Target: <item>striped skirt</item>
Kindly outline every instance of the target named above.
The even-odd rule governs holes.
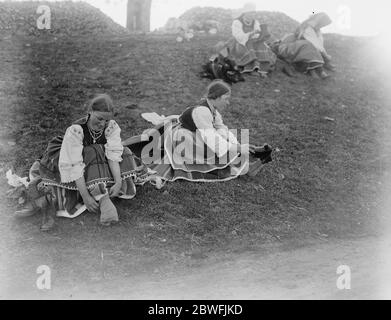
[[[67,183],[62,183],[58,169],[58,163],[61,146],[61,139],[55,138],[50,142],[46,151],[40,160],[36,161],[30,169],[30,179],[38,177],[43,181],[40,184],[41,188],[46,188],[52,195],[55,200],[58,215],[73,217],[81,213],[82,204],[82,200],[75,182]],[[92,196],[97,200],[107,193],[109,188],[115,183],[105,154],[104,145],[94,144],[84,147],[83,152],[83,161],[85,165],[84,176],[87,188]],[[136,196],[136,185],[143,185],[148,179],[150,170],[136,157],[132,153],[128,148],[124,148],[120,165],[122,184],[118,198],[131,199]]]
[[[181,127],[180,123],[173,121],[163,125],[159,125],[149,131],[154,132],[152,139],[148,143],[130,145],[129,148],[138,155],[151,171],[164,182],[170,181],[183,180],[198,182],[204,182],[227,181],[247,173],[249,166],[249,159],[237,153],[229,154],[219,158],[211,149],[204,144],[196,132],[191,131]]]
[[[281,42],[278,46],[278,56],[287,62],[294,65],[298,71],[304,72],[324,66],[324,60],[319,50],[310,42],[306,40],[297,40],[293,34],[289,35],[285,36]]]
[[[228,50],[229,56],[230,59],[234,60],[237,65],[242,68],[242,72],[251,72],[257,69],[267,72],[273,70],[276,62],[277,58],[275,54],[267,44],[263,40],[259,39],[252,39],[247,42],[245,47],[239,43],[232,37],[225,45],[225,47],[220,51]]]

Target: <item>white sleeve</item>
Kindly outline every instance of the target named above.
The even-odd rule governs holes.
[[[260,22],[257,20],[255,20],[254,23],[254,30],[259,31],[261,31]]]
[[[303,32],[302,37],[307,40],[311,42],[320,52],[325,52],[325,49],[323,43],[323,38],[321,35],[321,34],[316,33],[316,32],[313,28],[309,26]]]
[[[236,40],[238,42],[244,46],[245,46],[249,38],[249,33],[245,33],[243,30],[242,23],[238,20],[234,20],[232,24],[232,34],[233,36]]]
[[[219,134],[228,141],[232,143],[233,144],[238,144],[237,138],[235,136],[228,128],[223,122],[221,115],[217,110],[216,112],[215,121],[214,126]]]
[[[113,161],[117,162],[121,162],[122,160],[123,147],[120,135],[121,130],[117,123],[113,120],[110,120],[110,121],[105,131],[105,134],[107,142],[105,145],[105,154],[107,158]]]
[[[261,29],[260,24],[258,20],[255,20],[254,22],[254,26],[253,30],[256,31],[260,32],[258,33],[256,33],[253,37],[256,39],[260,37],[260,35]]]
[[[82,127],[79,125],[72,125],[66,130],[61,147],[59,159],[59,169],[61,178],[61,182],[66,183],[72,182],[78,179],[83,176],[85,164],[84,165],[82,153],[83,149],[83,140],[84,136]]]
[[[200,106],[194,109],[192,113],[193,120],[195,125],[197,129],[200,134],[203,141],[218,157],[221,157],[228,153],[229,149],[233,147],[232,143],[218,133],[213,124],[213,116],[209,108]]]

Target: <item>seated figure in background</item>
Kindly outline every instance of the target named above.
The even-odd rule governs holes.
[[[221,50],[224,51],[228,51],[228,57],[233,60],[240,69],[242,73],[255,71],[259,72],[262,77],[266,76],[270,72],[274,70],[276,61],[276,55],[265,42],[270,36],[267,30],[267,25],[263,24],[261,25],[258,20],[255,19],[255,12],[245,12],[232,22],[232,37]]]

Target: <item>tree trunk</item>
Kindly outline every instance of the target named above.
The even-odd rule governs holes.
[[[127,7],[127,29],[133,32],[150,32],[150,22],[151,4],[152,0],[128,0]]]

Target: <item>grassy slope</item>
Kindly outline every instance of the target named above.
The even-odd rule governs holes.
[[[384,159],[386,146],[390,145],[385,135],[389,130],[389,112],[385,109],[386,89],[372,67],[364,40],[328,35],[326,45],[339,70],[326,81],[314,81],[304,76],[290,79],[279,71],[266,81],[251,75],[245,83],[234,84],[232,102],[223,118],[231,128],[246,128],[250,130],[250,141],[257,143],[267,142],[280,149],[275,155],[275,161],[269,165],[255,178],[246,177],[220,184],[174,183],[159,191],[149,185],[139,188],[137,197],[129,202],[118,202],[121,224],[111,228],[99,228],[97,216],[86,214],[74,220],[59,220],[57,229],[49,234],[39,233],[39,216],[20,221],[12,219],[12,208],[7,208],[5,225],[11,232],[9,270],[16,269],[35,280],[35,269],[40,263],[52,266],[59,282],[82,280],[93,280],[161,269],[169,270],[172,261],[179,265],[194,264],[194,258],[216,255],[220,252],[235,252],[255,249],[278,240],[284,244],[297,243],[309,238],[343,237],[373,233],[379,230],[382,183],[387,164]],[[175,43],[175,37],[134,36],[115,39],[89,40],[15,39],[12,45],[19,55],[16,62],[22,79],[17,92],[8,91],[8,95],[18,99],[17,103],[6,99],[2,106],[2,125],[8,125],[7,134],[17,142],[14,155],[1,158],[8,166],[13,165],[19,174],[26,174],[29,166],[42,152],[51,136],[62,133],[70,122],[83,114],[83,103],[95,93],[106,92],[113,96],[119,111],[118,121],[124,138],[138,133],[149,126],[140,116],[141,112],[155,111],[161,114],[178,114],[188,105],[199,100],[208,81],[197,77],[198,68],[207,59],[208,51],[220,38],[199,38],[187,43]],[[326,116],[336,120],[325,120]]]

